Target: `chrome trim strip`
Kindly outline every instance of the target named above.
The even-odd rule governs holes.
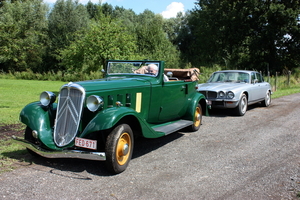
[[[78,150],[71,150],[53,151],[49,151],[38,146],[24,139],[19,138],[14,136],[12,136],[13,140],[14,141],[31,150],[37,154],[43,157],[50,158],[73,158],[89,160],[101,161],[105,161],[106,159],[106,157],[105,152],[94,152]]]

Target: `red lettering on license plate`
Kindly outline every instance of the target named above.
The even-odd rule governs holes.
[[[82,148],[86,148],[96,150],[97,148],[97,142],[96,140],[92,140],[81,138],[76,137],[75,140],[75,146],[82,147]]]

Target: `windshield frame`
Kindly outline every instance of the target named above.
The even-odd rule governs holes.
[[[156,61],[108,61],[107,67],[106,70],[107,75],[142,75],[154,77],[157,77],[159,73],[160,66],[160,62]],[[147,72],[148,66],[151,64],[153,64],[157,66],[157,72],[156,74],[152,74]]]

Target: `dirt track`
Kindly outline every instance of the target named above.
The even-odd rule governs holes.
[[[122,174],[111,176],[107,173],[103,162],[99,162],[80,160],[52,160],[40,158],[31,158],[32,163],[27,163],[16,170],[0,175],[0,199],[150,199],[300,199],[296,197],[300,190],[300,133],[299,129],[300,111],[300,93],[273,100],[269,108],[260,107],[259,105],[251,106],[244,117],[236,117],[223,111],[214,112],[211,116],[203,118],[203,125],[197,133],[192,133],[181,131],[159,139],[145,140],[136,141],[134,156],[127,170]]]

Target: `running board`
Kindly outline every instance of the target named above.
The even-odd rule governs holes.
[[[174,122],[168,123],[165,125],[160,125],[156,127],[153,127],[154,130],[158,132],[162,132],[166,134],[164,135],[167,135],[171,133],[175,132],[179,130],[189,126],[193,124],[193,122],[192,121],[184,120],[179,120]]]

